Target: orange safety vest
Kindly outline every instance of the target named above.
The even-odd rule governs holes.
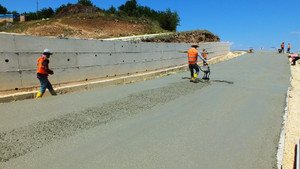
[[[46,71],[46,67],[42,64],[46,58],[42,55],[37,61],[37,73],[44,74],[50,74]]]
[[[188,50],[188,64],[196,64],[197,60],[198,52],[198,50],[194,48],[192,48]]]
[[[207,57],[207,53],[202,53],[202,56],[205,60]]]

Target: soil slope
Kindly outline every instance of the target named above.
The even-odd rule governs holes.
[[[122,17],[111,14],[106,14],[97,8],[93,7],[87,7],[79,4],[75,4],[64,8],[57,14],[55,18],[23,22],[24,23],[8,23],[0,25],[0,31],[12,33],[17,33],[38,36],[58,37],[77,38],[83,38],[100,39],[138,35],[161,33],[166,33],[167,31],[161,28],[158,22],[143,18]],[[202,42],[216,42],[220,41],[219,37],[207,31],[189,31],[191,32],[177,33],[173,33],[167,36],[145,40],[147,42],[172,42],[179,43]]]

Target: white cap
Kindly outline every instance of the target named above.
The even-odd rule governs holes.
[[[52,55],[51,51],[48,49],[44,49],[43,54],[48,54]]]

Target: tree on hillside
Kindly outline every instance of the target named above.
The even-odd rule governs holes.
[[[177,12],[172,13],[170,9],[166,9],[168,10],[165,12],[160,12],[159,17],[158,15],[158,20],[162,28],[168,30],[172,31],[176,31],[176,28],[179,24],[180,19],[177,13]]]
[[[39,19],[44,18],[49,18],[54,17],[54,15],[55,15],[53,10],[50,6],[47,10],[47,8],[44,8],[39,11],[38,12],[38,17]]]
[[[16,11],[8,11],[7,14],[20,14]]]
[[[132,16],[136,17],[140,16],[138,14],[137,7],[138,9],[137,1],[135,0],[129,0],[131,1],[127,1],[123,6],[122,4],[119,8],[119,10],[124,12],[127,13],[128,16]]]
[[[28,12],[30,13],[25,13],[27,17],[28,15],[29,20],[37,20],[38,19],[37,16],[36,12]]]
[[[6,14],[7,12],[7,8],[3,7],[0,3],[0,14]]]
[[[136,0],[128,0],[125,4],[118,7],[119,11],[119,13],[121,16],[125,14],[125,15],[133,17],[144,17],[148,18],[152,20],[157,20],[160,24],[161,27],[166,30],[172,31],[176,31],[176,28],[179,24],[180,19],[177,13],[178,12],[171,12],[170,8],[165,11],[167,12],[162,12],[153,10],[148,7],[140,6],[138,5]]]
[[[114,7],[112,6],[106,11],[112,14],[116,14],[117,13],[117,9]]]
[[[71,3],[66,4],[68,5],[64,5],[64,4],[59,7],[55,10],[55,14],[58,14],[63,8],[68,7],[72,5]]]
[[[83,5],[86,6],[93,6],[92,2],[89,0],[78,0],[78,3]]]
[[[157,16],[157,12],[155,10],[148,8],[150,7],[138,6],[137,8],[138,12],[140,15],[139,17],[143,16],[146,17],[151,18],[149,19],[154,18]]]
[[[36,20],[44,18],[50,18],[55,16],[53,9],[50,7],[48,8],[44,8],[39,11],[36,13],[37,12],[32,12],[26,13],[26,16],[30,17],[29,18],[29,20]]]

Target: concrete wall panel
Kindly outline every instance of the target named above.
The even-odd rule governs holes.
[[[0,89],[1,91],[10,90],[14,90],[16,88],[21,88],[23,87],[21,81],[21,77],[19,72],[15,71],[16,72],[0,72]]]
[[[120,64],[118,67],[120,68],[118,69],[116,69],[116,74],[120,75],[124,75],[132,73],[136,71],[137,70],[137,66],[136,68],[135,64],[125,63],[124,64]]]
[[[142,50],[141,46],[139,42],[122,42],[116,41],[115,44],[115,52],[120,52],[124,53],[131,52],[142,52]]]
[[[10,52],[6,53],[7,52],[3,53],[0,53],[0,72],[13,71],[18,71],[19,67],[18,55],[16,53]]]
[[[77,79],[83,80],[83,81],[91,79],[99,78],[104,77],[106,77],[106,72],[103,72],[103,70],[101,66],[94,66],[92,67],[84,67],[80,68],[79,73]]]
[[[116,53],[114,54],[113,55],[114,59],[115,57],[115,64],[119,64],[130,63],[136,62],[140,60],[140,53]]]
[[[54,53],[54,54],[50,56],[50,69],[59,68],[69,68],[78,67],[77,59],[78,55],[77,53],[69,52],[62,52],[58,53]]]
[[[23,86],[32,87],[38,87],[40,84],[39,79],[38,81],[35,69],[34,71],[28,70],[24,70],[26,71],[22,71],[20,75],[21,79],[21,85],[17,88],[23,88]]]
[[[46,48],[51,49],[49,43],[50,39],[46,38],[48,39],[41,38],[43,37],[30,36],[20,35],[22,36],[17,35],[13,35],[14,37],[14,43],[16,51],[17,52],[30,52],[37,53],[37,54],[41,52]],[[54,40],[53,38],[52,40]]]
[[[56,73],[52,76],[48,77],[53,84],[58,84],[100,78],[110,77],[154,70],[185,64],[187,63],[187,54],[183,52],[188,50],[191,44],[183,43],[154,43],[132,42],[108,41],[84,39],[60,38],[52,38],[11,34],[0,34],[0,78],[1,82],[0,86],[0,90],[12,90],[15,88],[26,88],[35,86],[39,86],[39,82],[36,78],[36,61],[45,48],[52,50],[53,54],[50,58],[50,68]],[[222,54],[227,54],[230,49],[229,43],[200,43],[199,51],[206,49],[209,53],[208,58],[212,58]]]
[[[26,53],[19,52],[21,53],[18,53],[19,67],[20,70],[36,70],[37,65],[37,61],[40,56],[40,54],[36,54]]]
[[[83,39],[72,39],[72,42],[73,40],[76,47],[75,51],[80,52],[89,52],[87,53],[94,52],[108,52],[115,51],[115,42],[113,41],[105,41],[105,42],[101,40],[97,40]]]
[[[70,82],[79,81],[83,80],[83,78],[80,73],[80,71],[78,67],[75,67],[71,68],[67,68],[51,69],[54,71],[54,75],[49,75],[49,78],[53,79],[50,81],[54,84],[57,84]]]
[[[0,33],[0,55],[3,52],[9,52],[16,51],[14,43],[14,36],[10,35],[11,34]]]
[[[143,68],[144,67],[147,71],[152,70],[156,70],[162,67],[162,65],[161,60],[157,60],[152,62],[147,62],[141,65],[144,66],[140,68]]]
[[[161,46],[156,43],[142,43],[142,42],[139,44],[141,48],[144,53],[154,52],[157,53],[155,52],[160,52],[164,49],[162,48],[161,47]]]
[[[102,64],[101,59],[102,56],[97,54],[91,53],[87,53],[89,54],[81,54],[77,56],[77,65],[80,67],[89,66],[100,65]],[[105,60],[107,60],[106,58]]]
[[[89,61],[89,60],[84,57],[86,56],[80,55],[78,57],[78,65],[81,66],[92,66],[99,65],[103,66],[104,65],[108,65],[117,63],[118,62],[114,61],[115,58],[112,53],[98,53],[94,55],[90,54],[86,54],[91,56],[89,56],[92,60],[93,58],[93,61]],[[96,63],[92,64],[94,60],[94,62]]]

